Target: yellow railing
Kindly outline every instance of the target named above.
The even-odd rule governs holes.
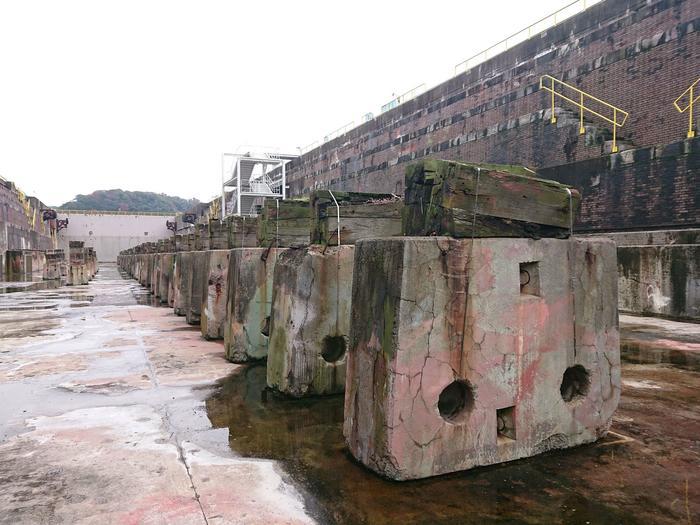
[[[688,87],[673,103],[678,112],[681,113],[688,111],[689,115],[687,138],[693,138],[695,135],[693,113],[695,102],[700,99],[700,95],[695,96],[695,89],[700,81],[699,77],[695,82]],[[679,107],[679,103],[686,95],[688,99],[687,105],[683,108]]]
[[[618,152],[616,141],[617,135],[617,128],[622,127],[625,123],[629,114],[625,111],[558,79],[548,75],[543,75],[540,79],[539,88],[551,92],[551,122],[556,123],[555,108],[555,98],[558,97],[571,103],[579,108],[579,133],[584,135],[585,129],[583,124],[584,120],[584,113],[589,113],[598,117],[611,124],[613,136],[612,141],[612,152]],[[596,102],[607,110],[611,111],[612,116],[607,116],[585,104],[591,101]],[[577,99],[570,98],[564,93],[572,93],[571,96]]]

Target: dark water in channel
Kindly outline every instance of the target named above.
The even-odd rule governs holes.
[[[618,508],[604,503],[600,487],[592,488],[585,478],[585,472],[607,465],[613,447],[586,446],[567,451],[550,453],[531,459],[421,481],[395,482],[382,479],[355,462],[346,450],[342,436],[343,396],[297,400],[282,398],[265,391],[265,366],[243,367],[221,383],[220,387],[206,402],[208,416],[216,428],[229,428],[229,444],[234,451],[243,456],[278,460],[305,494],[308,508],[321,523],[363,524],[542,523],[600,524],[637,523],[635,519]]]

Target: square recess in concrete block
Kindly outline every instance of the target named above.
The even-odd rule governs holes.
[[[278,256],[287,249],[281,248],[240,248],[231,251],[229,264],[227,318],[224,330],[225,355],[228,360],[238,363],[261,360],[267,358],[270,326],[274,270]]]
[[[356,247],[351,336],[346,383],[344,434],[351,453],[362,463],[384,476],[399,480],[423,478],[530,456],[555,448],[564,448],[594,441],[606,433],[620,394],[619,335],[616,304],[617,284],[615,245],[603,239],[491,239],[461,240],[440,237],[362,240]],[[537,261],[539,294],[520,293],[521,270]]]
[[[279,255],[274,272],[271,329],[268,353],[267,374],[268,386],[288,395],[297,397],[340,393],[344,391],[347,356],[346,349],[350,326],[350,312],[353,271],[354,246],[327,247],[314,245],[304,249],[290,249]]]
[[[539,262],[525,262],[519,264],[520,289],[520,293],[538,296],[540,295],[540,287]]]

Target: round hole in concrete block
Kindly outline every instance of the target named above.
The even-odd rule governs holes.
[[[446,420],[452,422],[458,422],[466,418],[474,406],[474,396],[472,386],[466,381],[460,380],[456,380],[443,389],[439,396],[438,403],[438,409],[441,416]]]
[[[584,397],[587,395],[590,385],[590,379],[588,371],[581,365],[576,365],[567,368],[563,375],[560,391],[562,397],[567,403]]]
[[[333,363],[337,362],[345,355],[346,349],[346,342],[344,336],[326,336],[323,340],[323,347],[321,355],[326,362]]]

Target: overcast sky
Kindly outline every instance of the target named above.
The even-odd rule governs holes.
[[[0,174],[50,205],[60,205],[77,194],[112,188],[152,191],[207,201],[221,189],[221,152],[236,152],[248,144],[290,153],[370,111],[375,112],[393,97],[424,82],[431,86],[454,75],[455,64],[568,3],[564,0],[514,0],[423,2],[373,0],[327,1],[132,1],[0,0]]]

